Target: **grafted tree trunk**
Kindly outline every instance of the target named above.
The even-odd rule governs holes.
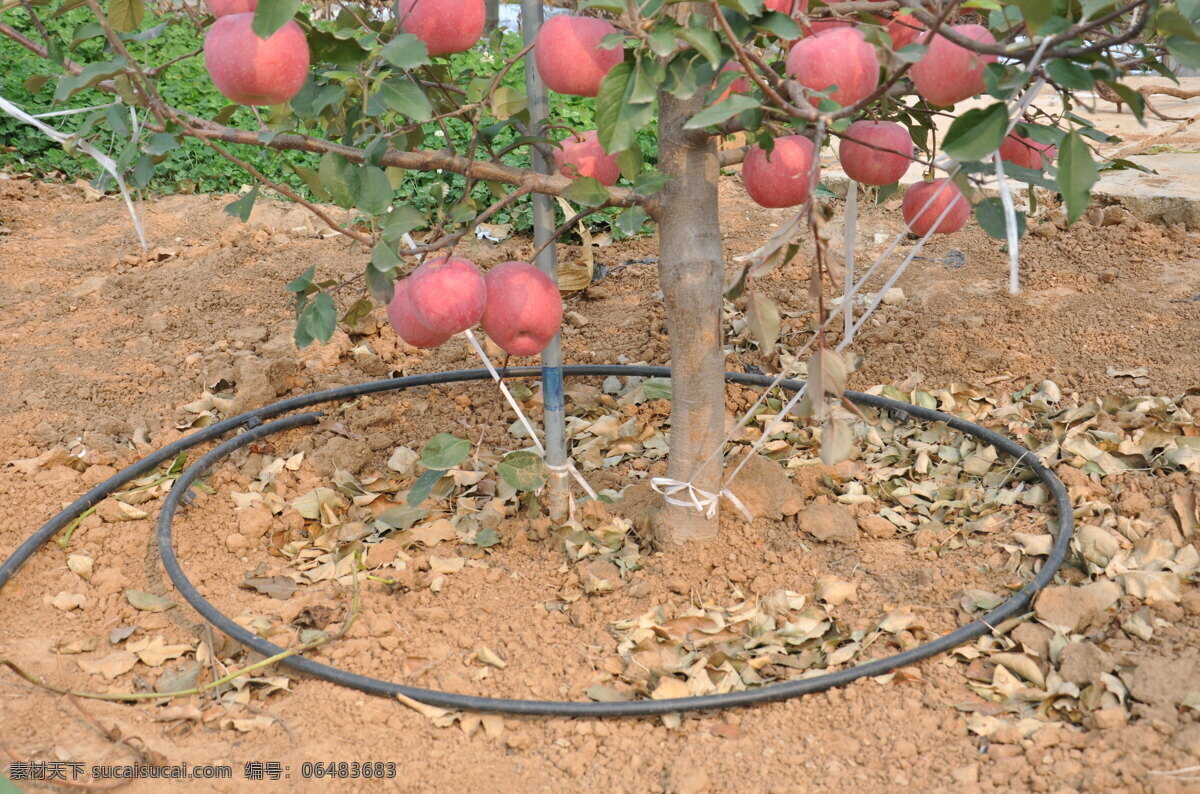
[[[688,100],[679,100],[665,93],[660,94],[659,135],[659,170],[673,178],[650,208],[659,232],[659,272],[667,315],[672,367],[672,404],[668,476],[714,494],[719,490],[722,473],[719,459],[696,475],[696,471],[722,441],[724,426],[724,359],[721,324],[724,271],[718,212],[719,167],[716,140],[698,131],[685,130],[682,125],[703,107],[703,91]],[[670,544],[715,537],[719,523],[693,508],[666,504],[658,516],[658,537]]]

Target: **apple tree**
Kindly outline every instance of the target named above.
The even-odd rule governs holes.
[[[94,153],[93,142],[117,140],[114,171],[135,187],[147,184],[160,160],[187,139],[198,140],[263,184],[303,204],[357,245],[362,255],[361,296],[305,273],[287,287],[296,294],[298,344],[330,338],[340,309],[353,313],[386,302],[396,331],[414,344],[431,345],[478,321],[515,355],[537,353],[554,333],[562,306],[553,288],[515,265],[486,285],[474,265],[454,255],[455,244],[479,225],[536,195],[562,196],[583,209],[554,229],[561,236],[594,212],[608,212],[628,235],[652,221],[658,230],[660,278],[669,328],[673,394],[668,478],[690,495],[721,493],[724,416],[722,306],[727,296],[747,293],[751,327],[767,346],[778,332],[778,311],[753,282],[796,254],[804,237],[817,320],[803,413],[822,423],[822,443],[831,458],[845,446],[845,431],[828,410],[844,390],[847,362],[832,346],[838,333],[823,297],[839,269],[828,257],[825,225],[834,209],[818,192],[823,153],[836,152],[848,176],[889,196],[913,162],[925,164],[928,180],[909,189],[902,207],[909,230],[919,235],[954,233],[974,214],[981,227],[1012,244],[1025,223],[1013,201],[987,197],[980,188],[996,176],[1060,194],[1070,221],[1082,216],[1100,169],[1132,165],[1103,161],[1094,144],[1108,138],[1076,111],[1100,94],[1119,97],[1140,119],[1144,98],[1122,81],[1129,75],[1200,66],[1200,0],[984,0],[585,0],[546,21],[535,42],[523,47],[501,31],[486,35],[486,0],[401,0],[386,11],[353,2],[303,7],[298,0],[205,0],[147,4],[142,0],[7,0],[0,7],[0,34],[46,61],[39,88],[56,103],[107,94],[64,143]],[[741,162],[745,189],[758,204],[795,211],[729,279],[721,242],[717,187],[722,168]],[[191,31],[196,46],[184,58],[204,58],[208,75],[231,105],[209,115],[165,98],[179,60],[149,60],[147,43],[177,28]],[[569,129],[531,113],[518,75],[532,63],[554,95],[594,97],[595,129]],[[660,535],[670,543],[715,534],[718,517],[676,498],[660,514]],[[274,152],[296,178],[272,179],[230,148],[230,143]],[[402,174],[437,173],[420,199],[397,189]],[[657,161],[645,163],[638,133],[649,128],[657,134]],[[452,59],[468,49],[482,54],[479,67],[452,72]],[[325,204],[354,210],[354,223],[339,224]],[[230,206],[245,219],[258,188]],[[1051,110],[1038,105],[1038,92],[1062,98]],[[538,158],[554,162],[554,170],[529,167]],[[937,134],[939,119],[953,119],[944,135]],[[57,19],[77,20],[69,36]],[[532,278],[530,290],[506,287]]]

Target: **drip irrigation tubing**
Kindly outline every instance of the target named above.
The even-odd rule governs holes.
[[[911,418],[941,423],[989,444],[1032,469],[1054,498],[1059,528],[1049,556],[1035,577],[1000,605],[970,623],[912,649],[830,673],[736,692],[670,699],[609,702],[545,701],[473,696],[420,688],[356,674],[299,655],[286,658],[279,662],[301,673],[374,695],[390,697],[401,695],[426,704],[449,709],[512,714],[592,718],[651,716],[683,711],[714,710],[785,700],[842,686],[861,678],[877,676],[938,655],[993,631],[997,625],[1026,612],[1037,592],[1050,583],[1068,554],[1074,526],[1072,505],[1063,483],[1025,447],[994,431],[938,411],[874,395],[847,391],[846,396],[857,404],[885,410],[902,422]],[[278,432],[319,422],[322,413],[311,412],[265,422],[283,414],[322,403],[408,388],[492,379],[486,368],[381,380],[298,396],[219,422],[166,446],[91,489],[35,532],[0,567],[0,589],[38,548],[85,511],[124,485],[190,448],[242,428],[246,431],[219,444],[181,472],[159,511],[156,539],[162,563],[179,593],[206,620],[232,638],[264,656],[273,656],[286,650],[246,630],[213,606],[192,584],[181,567],[173,545],[172,524],[180,503],[187,503],[192,484],[226,456],[255,441]],[[670,377],[669,368],[645,366],[579,365],[563,367],[563,375],[574,377],[607,376]],[[772,377],[743,373],[725,373],[728,382],[761,387],[771,386]],[[540,367],[521,367],[501,371],[505,378],[539,377]],[[792,392],[804,387],[803,381],[785,380],[778,385]]]

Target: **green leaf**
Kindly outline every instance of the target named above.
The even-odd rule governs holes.
[[[143,0],[109,0],[107,17],[110,24],[115,31],[122,32],[136,31],[140,26],[144,18],[145,12]]]
[[[425,42],[414,35],[409,33],[400,33],[383,47],[380,52],[380,56],[390,64],[395,67],[402,70],[410,70],[430,63],[430,58]]]
[[[497,466],[497,472],[505,482],[518,491],[536,491],[543,487],[545,481],[542,475],[544,466],[542,458],[537,454],[528,450],[509,453]]]
[[[372,166],[364,166],[360,168],[358,197],[356,203],[357,208],[366,214],[375,215],[384,213],[391,204],[393,196],[391,185],[385,172],[380,168]]]
[[[315,265],[310,267],[300,275],[285,285],[285,289],[290,292],[301,294],[306,292],[312,283],[315,273]]]
[[[1046,71],[1052,80],[1065,88],[1081,90],[1090,90],[1094,87],[1095,79],[1090,71],[1065,59],[1055,59],[1046,64]]]
[[[1072,130],[1065,138],[1059,150],[1058,172],[1056,181],[1059,191],[1063,196],[1067,206],[1068,223],[1072,223],[1081,217],[1088,207],[1090,200],[1090,190],[1099,178],[1096,164],[1093,160],[1091,151],[1077,130]]]
[[[332,152],[327,152],[322,156],[319,167],[320,181],[336,205],[349,209],[354,206],[358,196],[360,185],[360,175],[358,167],[345,158]]]
[[[700,111],[685,124],[685,129],[702,129],[719,124],[745,111],[760,108],[761,104],[758,100],[751,96],[736,93],[713,106]]]
[[[386,242],[381,240],[372,249],[371,263],[382,272],[389,273],[404,261],[396,254],[391,245]]]
[[[1200,43],[1189,40],[1181,36],[1173,35],[1166,38],[1165,43],[1171,55],[1185,67],[1195,69],[1200,69]]]
[[[1031,33],[1036,34],[1041,26],[1049,20],[1052,14],[1053,4],[1047,0],[1013,0],[1011,1],[1021,9],[1023,17],[1028,25]]]
[[[642,196],[653,196],[663,189],[667,183],[671,180],[671,176],[654,171],[640,174],[633,184],[635,192]]]
[[[942,146],[944,153],[961,162],[971,162],[981,160],[995,152],[1003,142],[1007,131],[1008,121],[1008,112],[1005,103],[995,103],[986,108],[968,110],[951,124]]]
[[[410,490],[406,499],[407,505],[416,507],[425,501],[438,481],[446,474],[446,470],[428,470],[419,476]]]
[[[396,245],[405,234],[424,225],[426,218],[421,212],[409,205],[394,205],[383,221],[381,233],[381,238],[392,245]]]
[[[154,171],[154,159],[149,155],[143,155],[136,163],[131,176],[131,180],[135,187],[144,188],[149,184],[153,177]]]
[[[0,773],[0,794],[22,794],[22,789],[14,783],[4,774]]]
[[[147,154],[154,156],[162,155],[179,148],[180,144],[179,140],[174,136],[168,133],[153,133],[143,151]]]
[[[400,76],[394,76],[382,82],[379,89],[382,100],[388,108],[403,115],[416,122],[424,122],[430,120],[433,115],[433,108],[423,89],[406,77]]]
[[[300,8],[300,0],[261,0],[255,9],[252,30],[260,39],[267,39],[291,20]]]
[[[639,233],[648,218],[646,211],[640,206],[626,208],[616,219],[616,225],[619,230],[628,237],[632,237]]]
[[[663,399],[671,399],[672,395],[670,378],[649,378],[642,382],[643,392],[647,398],[652,400]]]
[[[395,283],[392,269],[381,269],[373,261],[368,263],[366,270],[366,279],[369,293],[384,306],[390,303],[394,294]]]
[[[332,297],[328,293],[318,292],[302,311],[297,321],[295,336],[298,346],[303,347],[315,340],[327,343],[336,329],[337,313]]]
[[[561,192],[562,197],[573,203],[586,207],[599,207],[605,204],[609,197],[607,190],[602,183],[592,177],[579,177],[572,180],[571,184]]]
[[[653,102],[639,104],[629,102],[629,96],[633,89],[633,65],[628,60],[615,65],[607,74],[601,84],[597,98],[595,115],[598,131],[598,139],[605,151],[611,154],[620,152],[637,145],[636,136],[639,129],[649,123],[653,117]]]
[[[240,198],[225,206],[224,212],[230,215],[238,218],[243,222],[247,222],[258,195],[259,186],[255,185],[250,191]]]
[[[617,157],[617,162],[622,176],[631,181],[635,180],[641,171],[643,164],[643,158],[640,146],[633,146],[620,153]]]
[[[798,24],[786,14],[773,11],[756,21],[754,25],[755,29],[768,32],[782,41],[794,41],[802,37],[803,33]]]
[[[975,215],[980,227],[991,237],[1001,240],[1007,240],[1007,226],[1004,212],[1003,203],[999,197],[985,198],[975,206]],[[1026,232],[1027,223],[1025,213],[1018,210],[1016,216],[1018,238],[1023,237]]]
[[[124,72],[126,68],[126,62],[123,57],[118,56],[111,61],[91,63],[84,67],[81,73],[77,75],[65,75],[58,80],[54,98],[55,103],[63,102],[78,92],[94,86],[104,80],[111,78]]]
[[[455,467],[465,459],[470,451],[470,442],[446,433],[441,433],[429,440],[423,449],[419,464],[428,469],[434,469],[447,470]]]
[[[117,135],[124,138],[128,138],[131,133],[129,125],[129,118],[127,110],[125,106],[121,104],[117,104],[108,108],[105,115],[106,120],[111,130]]]
[[[697,27],[687,27],[676,30],[675,34],[690,44],[715,67],[721,63],[721,49],[719,40],[714,32],[705,28]],[[798,27],[796,31],[797,37],[799,33]]]

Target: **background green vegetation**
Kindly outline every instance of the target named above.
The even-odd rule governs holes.
[[[100,189],[112,189],[110,181],[88,156],[70,152],[32,127],[0,113],[0,169],[31,173],[40,178],[91,179]],[[32,114],[107,105],[114,97],[96,90],[82,91],[59,105],[53,102],[56,80],[64,71],[0,36],[0,94]],[[186,192],[236,193],[253,179],[197,140],[184,139],[179,147],[165,154],[144,183],[144,189],[159,194]],[[230,104],[209,81],[201,55],[174,63],[160,78],[157,88],[170,105],[211,119]],[[87,9],[79,8],[56,17],[44,10],[40,16],[60,50],[81,63],[109,59],[104,40]],[[161,21],[149,16],[141,28],[146,40],[129,43],[131,51],[148,68],[201,49],[204,34],[190,24],[169,25],[159,32],[153,27]],[[448,206],[460,200],[466,181],[459,175],[409,171],[395,192],[395,199],[424,212],[435,205]],[[469,52],[451,56],[448,62],[457,85],[464,85],[472,76],[493,74],[503,60],[522,49],[519,35],[499,31]],[[260,170],[269,179],[291,186],[309,199],[316,199],[287,163],[317,169],[319,157],[299,152],[279,152],[252,146],[229,144],[228,150]],[[582,130],[594,128],[594,99],[551,94],[551,122]],[[100,122],[88,136],[97,147],[117,159],[128,142]],[[530,203],[527,197],[492,219],[496,223],[513,222],[518,232],[530,226]],[[6,13],[4,20],[39,43],[44,41],[21,8]],[[451,118],[445,125],[455,149],[465,151],[470,141],[470,126]],[[78,130],[90,113],[46,118],[47,123],[69,134]],[[256,129],[259,125],[251,110],[239,107],[226,123],[239,128]],[[639,133],[646,162],[656,162],[657,143],[652,129]],[[512,67],[503,83],[524,93],[524,62]],[[425,125],[426,149],[439,146],[443,135],[437,123]],[[517,166],[529,166],[528,149],[521,148],[503,157],[504,162]],[[487,188],[481,185],[472,194],[481,207],[492,201]],[[508,128],[496,136],[497,149],[515,136]],[[134,185],[141,181],[136,174],[127,173]],[[139,111],[138,123],[146,119],[146,111]],[[128,106],[120,108],[128,124]],[[557,130],[554,137],[565,137],[565,131]],[[323,135],[321,130],[309,130],[310,134]]]

